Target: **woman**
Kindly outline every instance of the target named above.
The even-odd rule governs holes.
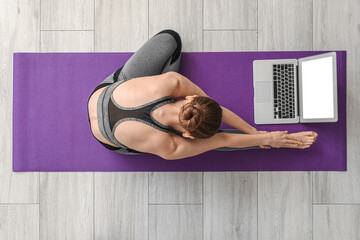
[[[123,154],[140,154],[149,153],[157,155],[165,159],[179,159],[197,155],[210,150],[229,151],[233,150],[276,147],[299,148],[307,148],[315,141],[317,134],[311,131],[289,134],[285,131],[276,131],[272,132],[258,131],[232,112],[220,105],[184,76],[178,73],[180,63],[182,43],[179,34],[172,30],[163,30],[152,37],[120,68],[100,83],[89,97],[88,104],[89,121],[93,135],[102,145],[111,150]],[[221,122],[225,123],[237,129],[220,129]],[[175,102],[176,98],[186,98]]]

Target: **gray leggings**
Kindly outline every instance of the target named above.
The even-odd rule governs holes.
[[[170,29],[166,29],[156,34],[143,44],[130,58],[123,66],[105,79],[96,87],[94,91],[110,83],[121,81],[126,81],[133,78],[157,75],[167,72],[172,71],[178,72],[180,64],[182,42],[178,33]],[[251,149],[257,149],[261,147],[257,146],[252,146],[254,147],[236,148],[231,148],[225,147],[214,149],[220,151],[229,151]],[[217,132],[239,133],[242,134],[244,133],[237,129],[221,129]]]

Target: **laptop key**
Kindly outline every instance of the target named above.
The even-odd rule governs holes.
[[[274,81],[274,98],[278,98],[277,91],[277,81]]]

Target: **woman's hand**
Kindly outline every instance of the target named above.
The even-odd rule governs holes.
[[[286,146],[287,147],[293,146],[294,147],[298,146],[298,145],[302,144],[301,139],[300,139],[289,134],[288,133],[287,135],[288,131],[274,131],[267,134],[270,134],[269,143],[270,146],[273,147],[278,148]]]

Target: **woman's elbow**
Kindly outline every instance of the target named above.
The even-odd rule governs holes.
[[[181,159],[173,155],[162,155],[161,157],[166,160],[176,160]]]
[[[162,156],[161,157],[166,160],[176,160],[181,159],[181,157],[177,155],[175,151],[172,151],[172,152],[165,154]]]
[[[169,71],[165,73],[163,73],[163,75],[168,77],[168,78],[172,77],[170,78],[178,79],[178,75],[180,74],[174,71]]]
[[[163,150],[160,154],[159,152],[159,156],[166,160],[175,160],[180,159],[178,155],[179,151],[178,143],[177,145],[175,142],[176,141],[170,141],[168,146],[165,148],[163,148],[167,150]]]
[[[163,159],[168,160],[178,160],[178,158],[170,157],[162,157]]]

